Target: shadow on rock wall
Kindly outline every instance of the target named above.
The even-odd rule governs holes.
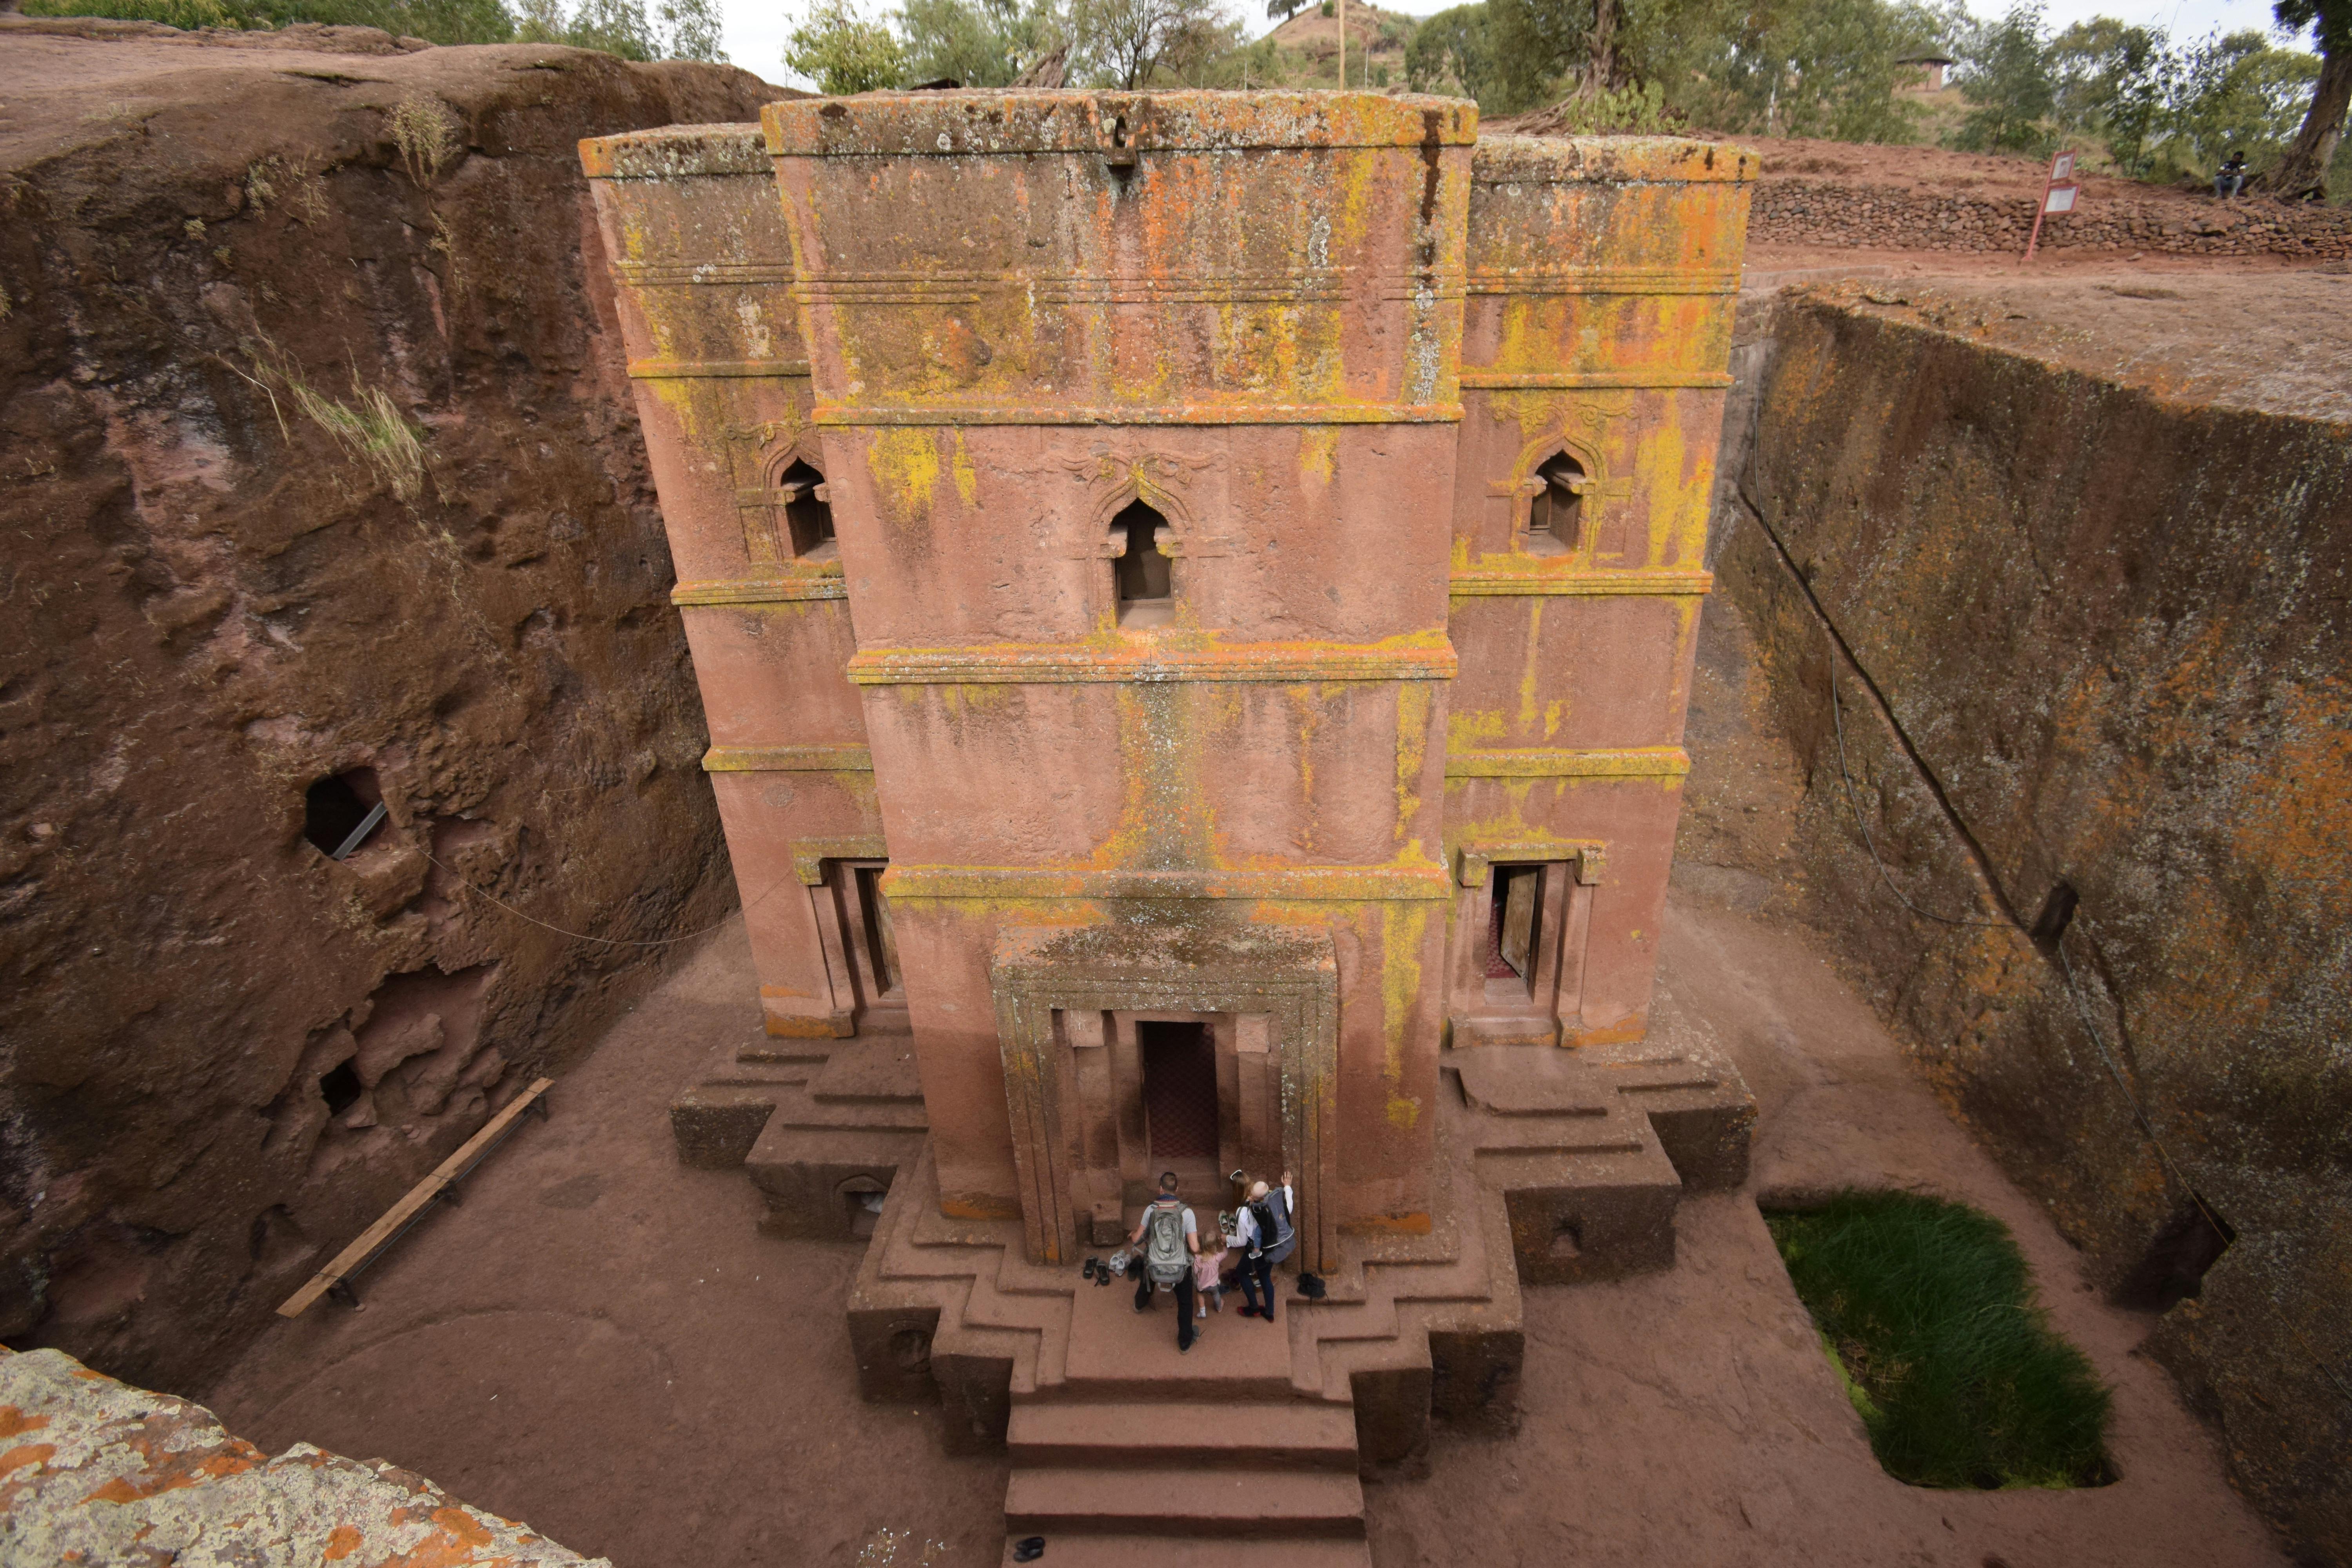
[[[640,66],[564,48],[404,49],[380,33],[309,28],[225,43],[138,28],[104,41],[8,29],[0,41],[15,107],[59,130],[0,175],[0,1329],[16,1346],[58,1345],[129,1380],[195,1388],[295,1286],[539,1071],[557,1069],[654,976],[663,947],[575,941],[550,926],[645,945],[722,919],[733,897],[700,757],[704,731],[573,144],[578,137],[682,121],[747,120],[774,90],[726,67]],[[329,854],[378,800],[389,816],[347,860]]]
[[[2168,402],[1953,335],[1800,297],[1747,325],[1742,393],[1762,395],[1753,426],[1736,400],[1717,522],[1717,651],[1750,639],[1762,678],[1746,686],[1703,653],[1700,684],[1787,740],[1776,760],[1727,752],[1712,784],[1698,773],[1682,845],[1698,874],[1803,916],[1829,932],[1952,1106],[2091,1256],[2118,1298],[2152,1310],[2152,1348],[2223,1431],[2241,1486],[2309,1553],[2352,1562],[2352,1375],[2340,1325],[2352,1319],[2352,704],[2345,607],[2352,578],[2352,432],[2339,426]],[[1782,807],[1783,844],[1726,828],[1758,800]],[[1694,749],[1706,750],[1706,702],[1696,703]]]

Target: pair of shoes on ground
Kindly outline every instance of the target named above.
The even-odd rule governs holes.
[[[1246,1304],[1237,1310],[1241,1316],[1260,1318],[1270,1322],[1276,1321],[1274,1313],[1271,1310],[1262,1309],[1254,1305]]]

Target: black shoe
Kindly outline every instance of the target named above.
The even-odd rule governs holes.
[[[1013,1553],[1013,1562],[1025,1563],[1035,1561],[1045,1555],[1045,1541],[1043,1536],[1030,1536],[1014,1542]]]
[[[1085,1261],[1082,1267],[1082,1278],[1091,1279],[1096,1277],[1098,1267],[1098,1259],[1089,1256]]]

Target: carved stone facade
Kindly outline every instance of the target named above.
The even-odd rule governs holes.
[[[1482,1044],[1615,1046],[1643,1035],[1685,757],[1680,747],[1752,154],[1690,142],[1478,140],[1468,103],[1369,94],[942,92],[777,103],[760,127],[692,127],[584,142],[710,726],[712,772],[757,957],[768,1037],[729,1071],[840,1037],[910,1043],[942,1215],[1020,1222],[1037,1262],[1104,1240],[1164,1163],[1176,1095],[1214,1093],[1213,1129],[1181,1160],[1296,1175],[1311,1265],[1334,1266],[1347,1235],[1414,1235],[1430,1226],[1441,1049]],[[887,1179],[906,1127],[853,1158],[830,1121],[807,1168]],[[780,1140],[781,1122],[725,1122],[713,1090],[714,1163]]]

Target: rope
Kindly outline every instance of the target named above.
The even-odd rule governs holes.
[[[427,851],[424,854],[430,863],[446,872],[457,885],[518,919],[573,940],[644,948],[657,948],[698,939],[723,927],[740,915],[746,915],[784,883],[781,879],[755,900],[719,921],[697,931],[662,939],[645,940],[607,938],[572,931],[546,922],[512,907],[485,889],[469,882],[455,868],[437,859]]]

